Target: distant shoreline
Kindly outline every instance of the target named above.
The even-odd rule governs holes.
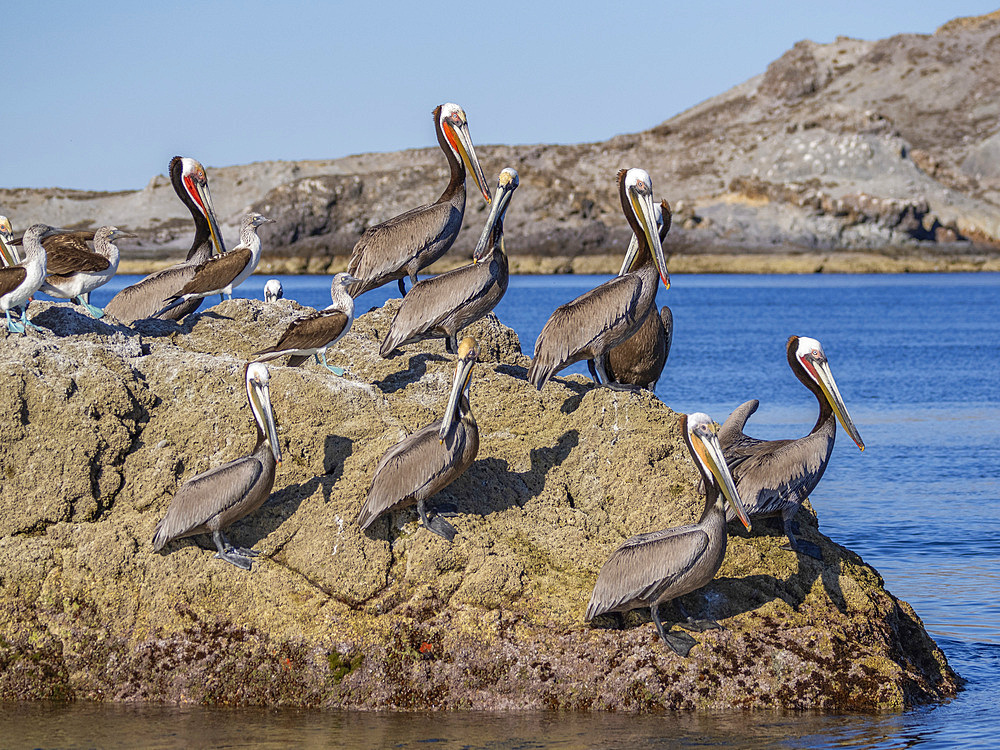
[[[798,274],[831,273],[859,274],[868,273],[923,273],[1000,272],[1000,254],[993,252],[924,252],[894,249],[885,251],[808,251],[676,253],[666,255],[669,272],[679,274]],[[528,275],[573,274],[611,274],[619,272],[621,254],[580,255],[575,257],[553,257],[522,254],[509,257],[511,274]],[[265,254],[256,272],[260,275],[327,275],[346,270],[347,256],[269,257]],[[145,275],[169,266],[180,259],[176,257],[164,260],[121,259],[119,273]],[[440,273],[468,263],[469,258],[455,257],[442,260],[427,269],[429,273]]]

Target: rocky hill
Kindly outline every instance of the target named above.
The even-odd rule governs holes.
[[[808,506],[799,515],[804,537],[822,546],[823,562],[781,549],[786,537],[766,528],[733,537],[716,581],[684,599],[689,610],[720,620],[726,629],[695,634],[699,643],[685,660],[664,647],[644,611],[584,624],[583,614],[601,564],[630,535],[693,521],[701,512],[697,473],[680,435],[679,416],[652,395],[594,389],[579,376],[555,380],[539,393],[524,380],[527,364],[515,335],[492,316],[472,327],[484,352],[473,376],[470,398],[480,429],[480,452],[467,472],[438,496],[458,508],[453,545],[421,528],[414,509],[391,513],[363,533],[355,522],[379,457],[404,435],[440,417],[455,363],[438,342],[383,361],[376,352],[399,302],[363,315],[328,357],[348,372],[339,378],[319,366],[271,367],[270,389],[283,457],[268,504],[230,529],[232,542],[263,551],[249,572],[217,560],[207,538],[182,539],[155,553],[150,538],[181,481],[251,451],[255,433],[242,382],[245,357],[267,345],[298,311],[296,303],[233,299],[177,323],[145,320],[130,328],[89,318],[66,306],[36,301],[33,321],[47,330],[27,336],[6,335],[0,357],[0,701],[36,698],[375,708],[654,710],[666,708],[896,709],[954,695],[960,682],[910,606],[887,593],[878,572],[822,534]]]
[[[487,176],[511,165],[520,171],[521,185],[506,223],[514,270],[551,271],[616,270],[628,235],[614,189],[614,173],[623,166],[642,166],[651,173],[656,191],[672,202],[676,217],[667,247],[675,270],[705,270],[717,266],[739,270],[782,270],[761,252],[809,258],[801,270],[873,268],[874,256],[888,269],[996,268],[1000,233],[1000,11],[986,16],[954,20],[930,35],[905,34],[874,42],[840,38],[830,45],[801,41],[759,75],[651,129],[590,145],[478,146]],[[213,194],[228,236],[235,237],[239,214],[251,207],[279,220],[264,230],[265,270],[324,271],[341,268],[363,228],[437,197],[447,179],[444,159],[436,148],[296,163],[264,163],[209,169]],[[0,190],[0,208],[20,229],[35,221],[66,226],[123,225],[140,232],[141,242],[129,251],[133,258],[150,258],[188,246],[190,220],[165,177],[157,176],[142,191],[102,194],[57,190]],[[477,238],[487,212],[471,195],[465,228],[445,264],[463,263]]]

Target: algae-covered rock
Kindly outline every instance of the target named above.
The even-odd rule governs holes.
[[[0,699],[50,698],[383,708],[565,708],[624,710],[744,707],[859,709],[899,707],[952,695],[959,681],[911,608],[887,593],[877,572],[821,534],[808,507],[800,514],[804,536],[823,547],[824,563],[783,550],[778,532],[733,537],[717,581],[686,598],[688,607],[720,620],[727,629],[696,634],[700,643],[685,660],[662,646],[645,611],[588,624],[581,620],[598,570],[611,551],[630,535],[692,521],[701,513],[697,473],[681,439],[678,416],[653,395],[594,389],[580,376],[554,380],[540,394],[525,381],[527,363],[514,334],[491,316],[470,328],[483,347],[470,392],[482,439],[478,458],[468,471],[434,499],[457,507],[454,544],[421,529],[413,508],[387,515],[362,534],[355,521],[380,456],[400,438],[442,415],[455,363],[438,340],[408,347],[387,361],[377,351],[399,302],[361,316],[327,358],[347,371],[339,378],[311,362],[294,369],[272,364],[270,390],[284,457],[268,504],[230,529],[232,542],[264,551],[249,573],[215,559],[208,538],[181,539],[156,554],[150,540],[178,485],[195,474],[249,452],[256,437],[242,382],[247,355],[272,343],[300,308],[294,303],[233,299],[178,323],[144,320],[132,330],[109,321],[92,321],[65,305],[33,304],[32,319],[49,330],[40,335],[6,336],[0,354]]]

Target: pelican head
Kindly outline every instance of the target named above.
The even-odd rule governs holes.
[[[669,231],[671,224],[672,213],[669,205],[666,200],[661,200],[660,204],[654,206],[654,210],[660,241],[662,245]],[[633,263],[638,252],[638,239],[635,234],[632,234],[628,248],[624,257],[624,261],[618,274],[620,276],[630,272],[632,263]]]
[[[219,228],[209,188],[207,174],[200,162],[190,157],[179,157],[175,156],[171,162],[171,171],[177,163],[180,168],[180,179],[182,188],[192,203],[206,219],[208,223],[215,251],[220,254],[226,252],[221,232]]]
[[[495,242],[499,241],[502,248],[503,236],[503,220],[513,194],[519,184],[519,176],[515,169],[508,167],[501,171],[498,179],[496,197],[492,204],[491,211],[472,258],[475,263],[483,261],[492,250]]]
[[[264,287],[264,302],[272,302],[282,298],[283,296],[283,289],[280,280],[272,278],[267,281]]]
[[[707,483],[713,481],[720,489],[726,499],[748,531],[751,529],[751,524],[723,455],[721,446],[718,439],[718,428],[708,415],[701,413],[693,413],[684,417],[685,437],[690,451]]]
[[[21,261],[13,247],[13,232],[11,223],[6,216],[0,216],[0,258],[4,266],[13,266]]]
[[[281,454],[277,436],[277,431],[269,394],[269,371],[264,363],[252,362],[247,365],[246,372],[246,387],[249,403],[260,430],[265,438],[277,464],[281,464]]]
[[[469,133],[466,115],[464,111],[459,105],[452,103],[446,103],[439,106],[435,113],[438,119],[439,127],[455,156],[465,163],[467,171],[471,173],[487,204],[491,203],[490,191],[477,156]]]
[[[442,420],[442,424],[439,434],[440,442],[443,443],[454,419],[460,397],[468,388],[472,371],[480,353],[476,340],[468,336],[459,344],[456,371],[448,403]]]
[[[794,359],[805,373],[808,378],[818,385],[844,429],[860,449],[864,451],[865,446],[844,403],[830,369],[829,364],[820,342],[814,338],[802,336],[793,336],[789,338],[788,347],[791,365],[791,356],[794,350]]]
[[[623,267],[631,269],[637,258],[640,244],[637,237],[642,234],[664,286],[669,290],[670,284],[656,219],[656,209],[653,204],[651,180],[648,173],[643,169],[633,168],[626,170],[621,170],[618,175],[623,210],[637,240],[633,251],[631,243],[627,251]]]

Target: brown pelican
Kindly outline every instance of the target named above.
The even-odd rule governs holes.
[[[603,370],[602,355],[632,335],[638,328],[655,299],[658,274],[666,288],[670,288],[659,235],[655,230],[655,212],[651,195],[651,181],[647,172],[634,168],[618,172],[618,184],[623,211],[637,239],[636,246],[629,245],[624,264],[629,272],[614,278],[555,310],[543,328],[536,342],[534,356],[528,371],[528,380],[540,390],[550,377],[571,364],[584,359],[594,359],[602,381],[612,387],[609,376]]]
[[[429,518],[425,501],[461,476],[474,460],[478,452],[479,442],[478,428],[466,395],[473,367],[480,353],[474,339],[464,338],[459,347],[456,373],[444,417],[409,435],[386,452],[377,466],[369,493],[358,517],[359,526],[365,530],[383,513],[403,508],[416,503],[421,520],[426,528],[451,542],[457,531],[438,513]]]
[[[289,354],[288,366],[293,367],[300,365],[313,355],[318,363],[322,354],[322,364],[335,375],[343,375],[343,368],[335,368],[328,365],[325,352],[345,335],[351,327],[354,317],[354,300],[346,290],[356,279],[348,273],[339,273],[334,276],[331,287],[332,304],[320,311],[305,315],[291,322],[277,343],[273,347],[255,353],[257,363],[268,361]]]
[[[672,340],[673,320],[669,306],[662,307],[659,313],[652,306],[638,329],[633,335],[604,354],[602,364],[612,382],[654,390],[668,356]],[[664,200],[655,210],[661,246],[670,228],[671,212],[668,203]],[[588,366],[596,382],[598,377],[592,360],[588,360]],[[628,273],[627,265],[623,264],[618,276]],[[634,234],[630,243],[638,242]]]
[[[492,200],[469,134],[466,115],[461,107],[451,102],[436,107],[433,113],[438,141],[449,162],[451,175],[448,185],[437,202],[416,208],[366,230],[354,248],[347,270],[360,280],[351,290],[353,298],[396,279],[401,293],[405,295],[404,278],[409,275],[412,286],[416,284],[418,272],[438,259],[451,247],[462,225],[466,198],[465,180],[467,166],[488,205]]]
[[[749,530],[750,523],[724,459],[714,423],[706,414],[695,413],[681,417],[685,441],[707,488],[704,511],[698,523],[633,536],[615,550],[601,569],[585,614],[586,621],[605,613],[626,611],[648,606],[659,635],[668,646],[681,656],[686,656],[695,642],[690,636],[665,630],[658,611],[661,604],[701,588],[713,579],[726,555],[727,537],[725,500]],[[687,615],[687,626],[702,630],[720,626],[712,620],[696,620]]]
[[[22,261],[13,246],[13,233],[12,226],[9,220],[6,216],[0,216],[0,262],[5,266],[12,266]]]
[[[255,212],[250,212],[244,216],[241,225],[240,244],[232,250],[204,261],[196,267],[192,276],[177,292],[167,299],[168,304],[156,313],[157,317],[187,302],[218,294],[231,295],[233,289],[237,287],[252,274],[259,262],[261,254],[261,241],[257,233],[257,228],[264,224],[276,221]]]
[[[263,295],[265,302],[273,302],[283,297],[283,289],[280,280],[272,278],[267,281],[264,287]]]
[[[248,363],[245,373],[247,397],[257,425],[257,442],[253,451],[248,455],[197,475],[181,486],[173,498],[165,516],[157,525],[152,542],[154,550],[159,551],[172,540],[209,532],[218,550],[216,557],[248,571],[251,567],[251,558],[260,554],[256,550],[233,547],[223,533],[231,524],[259,508],[267,499],[272,489],[276,466],[281,464],[281,455],[269,394],[269,374],[265,364]]]
[[[83,238],[76,233],[65,235],[54,235],[42,240],[47,256],[47,276],[39,291],[53,297],[74,300],[85,307],[96,319],[105,315],[101,309],[89,303],[89,293],[110,281],[116,273],[119,261],[119,251],[115,243],[119,239],[137,236],[112,226],[101,226],[93,236],[94,251],[90,250]]]
[[[758,409],[759,401],[755,399],[746,402],[731,413],[720,430],[719,436],[728,465],[751,517],[780,513],[788,540],[787,548],[823,560],[818,545],[796,539],[793,520],[803,500],[814,490],[824,473],[834,447],[837,419],[863,452],[864,444],[845,406],[820,343],[815,338],[792,336],[787,341],[787,359],[794,374],[816,397],[819,404],[819,416],[811,432],[806,436],[793,440],[761,440],[747,436],[743,432],[747,419]]]
[[[27,319],[27,304],[34,293],[38,291],[46,275],[46,253],[41,240],[44,234],[53,228],[43,224],[34,224],[23,235],[23,245],[25,252],[25,260],[21,263],[0,268],[0,309],[5,313],[8,331],[25,334],[27,326],[41,330]],[[23,306],[20,322],[12,320],[9,313],[13,309],[19,309]]]
[[[473,263],[416,283],[404,297],[381,347],[380,355],[386,357],[399,346],[430,338],[444,337],[449,354],[457,351],[457,333],[493,310],[505,293],[508,285],[508,261],[503,244],[503,219],[513,193],[519,183],[517,171],[506,167],[499,176],[496,195],[487,222],[473,256]]]
[[[204,167],[195,159],[187,157],[174,157],[170,163],[170,177],[176,193],[190,210],[195,223],[195,235],[191,248],[183,262],[157,272],[122,290],[105,306],[105,312],[125,323],[151,317],[178,320],[197,309],[201,299],[193,299],[161,315],[156,315],[193,276],[198,265],[212,256],[213,249],[221,254],[226,251],[214,210]]]

